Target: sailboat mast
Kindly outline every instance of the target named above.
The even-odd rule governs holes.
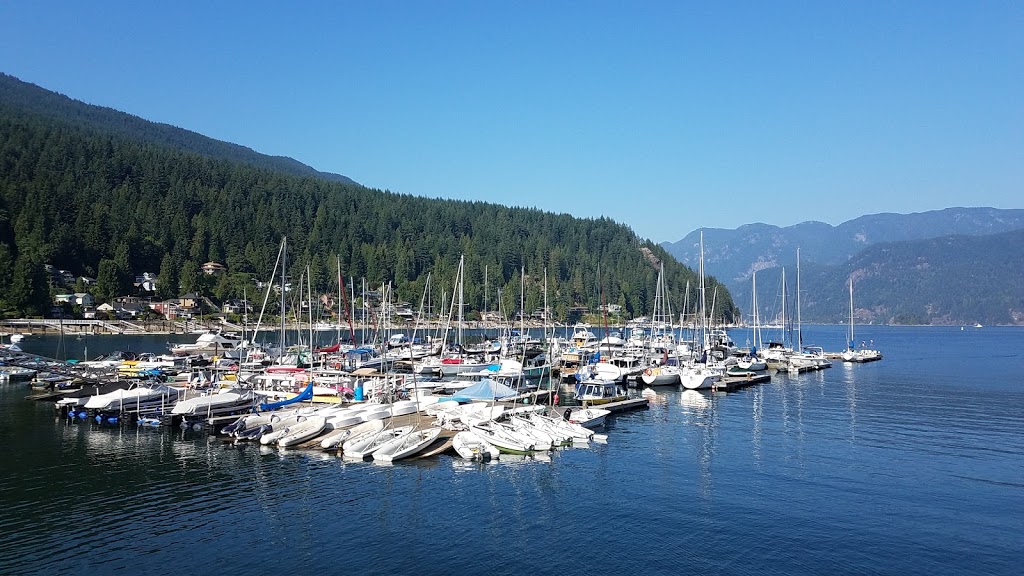
[[[797,293],[796,297],[797,315],[797,351],[802,350],[802,335],[801,331],[802,327],[801,320],[801,310],[800,277],[800,250],[798,247],[797,252],[797,282],[796,289]]]
[[[850,316],[850,321],[849,342],[848,349],[853,351],[855,342],[854,333],[854,314],[853,291],[853,281],[851,276],[849,283]]]
[[[460,256],[460,262],[457,276],[458,278],[458,313],[457,317],[458,321],[458,330],[459,344],[463,345],[464,341],[463,324],[464,315],[463,313],[464,299],[463,285],[464,281],[463,277],[464,271],[464,256]]]
[[[286,346],[285,325],[286,327],[286,297],[287,259],[287,246],[285,237],[282,241],[282,264],[281,287],[280,312],[280,343],[279,347],[281,356],[283,356]]]
[[[700,285],[700,316],[702,352],[706,350],[708,344],[706,331],[708,324],[706,297],[706,286],[704,268],[704,253],[703,230],[701,230],[700,237],[700,254],[699,263]]]

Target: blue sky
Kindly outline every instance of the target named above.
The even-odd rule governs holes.
[[[812,219],[836,224],[867,213],[914,212],[956,206],[1024,208],[1024,4],[1018,1],[700,2],[96,2],[16,2],[0,0],[0,71],[93,104],[100,104],[350,176],[368,186],[421,196],[481,200],[585,216],[610,216],[655,241],[676,241],[697,227],[733,228],[753,221],[785,226]]]

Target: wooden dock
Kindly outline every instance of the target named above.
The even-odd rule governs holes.
[[[718,381],[713,384],[713,390],[730,392],[750,386],[767,382],[771,380],[771,375],[767,373],[751,373],[750,375],[744,376],[727,376]]]
[[[649,408],[649,400],[646,398],[633,398],[620,401],[598,404],[583,404],[584,407],[605,409],[614,414],[629,411]],[[563,410],[572,406],[566,406],[561,408]]]

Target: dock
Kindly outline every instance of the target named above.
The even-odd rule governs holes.
[[[726,376],[714,383],[712,387],[714,391],[723,391],[730,392],[750,386],[771,381],[771,375],[767,373],[751,373],[746,376]]]

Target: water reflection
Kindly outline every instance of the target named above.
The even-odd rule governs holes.
[[[705,414],[711,404],[708,397],[696,390],[687,389],[679,392],[679,404],[683,407],[684,412],[699,415]]]
[[[753,424],[752,431],[752,455],[756,469],[761,469],[761,446],[762,426],[764,395],[764,388],[761,386],[755,386],[752,392],[752,420]]]

